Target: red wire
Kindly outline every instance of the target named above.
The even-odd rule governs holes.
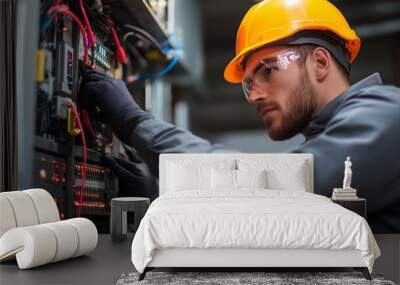
[[[95,42],[96,42],[90,23],[90,22],[88,18],[83,4],[83,0],[79,0],[79,3],[81,11],[82,14],[86,25],[87,32],[87,36],[90,46],[93,47],[95,46]]]
[[[122,46],[121,44],[118,36],[115,29],[112,24],[108,21],[106,23],[111,31],[114,41],[116,45],[116,56],[119,62],[123,64],[127,64],[128,62],[128,60],[125,51]]]
[[[71,11],[70,11],[68,6],[64,4],[60,4],[62,5],[56,5],[51,7],[48,11],[48,15],[54,14],[57,13],[65,14],[71,17],[77,24],[79,29],[80,29],[82,36],[84,48],[84,52],[83,61],[86,66],[88,62],[88,46],[87,39],[84,27],[82,23],[76,15]]]
[[[78,113],[76,105],[72,102],[71,103],[71,107],[75,123],[77,124],[80,131],[82,141],[82,145],[83,151],[82,149],[83,166],[81,172],[81,181],[80,185],[79,202],[77,210],[77,216],[79,217],[81,213],[81,207],[83,203],[83,191],[86,178],[86,167],[87,169],[86,160],[87,160],[86,155],[87,149],[85,136],[83,127]]]
[[[90,119],[86,110],[84,109],[82,109],[82,114],[83,122],[89,131],[94,137],[99,138],[99,137],[104,141],[102,142],[106,142],[106,139],[100,134],[95,131],[90,121]],[[110,143],[106,144],[105,143],[105,147],[111,147],[115,142],[115,137],[113,134],[112,140]]]
[[[82,110],[81,114],[82,112],[83,121],[85,125],[91,134],[95,137],[97,137],[97,135],[92,126],[89,118],[88,114],[85,109],[82,109]]]

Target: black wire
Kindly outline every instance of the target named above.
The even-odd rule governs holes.
[[[132,31],[128,32],[123,36],[123,42],[125,42],[129,37],[133,36],[142,41],[150,45],[154,45],[153,44],[149,39],[142,35],[136,32]]]
[[[150,34],[146,31],[138,27],[131,25],[127,24],[123,26],[125,28],[138,33],[142,35],[148,39],[148,40],[152,42],[155,47],[161,52],[163,53],[163,49],[159,42]]]

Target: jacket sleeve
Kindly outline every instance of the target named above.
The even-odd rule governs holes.
[[[372,222],[375,217],[386,211],[397,209],[397,214],[393,213],[384,221],[380,220],[379,223],[387,223],[386,228],[393,228],[390,220],[396,215],[400,215],[400,166],[398,162],[400,155],[400,95],[397,88],[387,86],[366,88],[357,96],[345,102],[340,111],[331,119],[322,132],[315,136],[307,139],[304,143],[291,152],[298,153],[312,153],[314,157],[314,190],[316,194],[331,196],[334,187],[342,187],[344,172],[344,162],[347,156],[350,156],[353,162],[352,167],[353,173],[351,187],[358,189],[358,196],[366,198],[368,202],[367,212]],[[396,222],[399,230],[400,223]]]
[[[220,144],[213,144],[206,140],[195,135],[189,131],[178,127],[156,118],[148,112],[135,126],[134,128],[124,130],[125,134],[121,134],[121,138],[123,138],[124,142],[133,147],[137,150],[141,157],[145,160],[153,174],[158,178],[158,159],[160,154],[165,153],[238,153],[238,151],[229,149]]]
[[[88,72],[85,77],[81,85],[80,96],[81,106],[85,106],[92,107],[92,105],[99,107],[106,121],[111,124],[113,131],[121,141],[135,148],[148,165],[152,174],[158,177],[158,156],[162,153],[202,153],[233,152],[220,145],[214,145],[186,130],[178,128],[173,125],[157,119],[150,113],[145,111],[137,104],[123,81],[114,79],[105,74],[94,72]]]

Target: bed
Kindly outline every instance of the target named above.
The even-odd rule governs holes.
[[[313,160],[310,154],[164,154],[160,156],[159,174],[160,196],[151,204],[136,233],[132,245],[132,262],[140,274],[139,279],[143,279],[147,271],[157,268],[210,267],[236,268],[242,271],[246,268],[295,267],[351,267],[362,271],[366,278],[370,279],[374,261],[379,256],[380,252],[369,226],[364,218],[332,202],[329,198],[319,195],[313,194]]]

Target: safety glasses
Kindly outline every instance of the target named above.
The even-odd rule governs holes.
[[[249,95],[255,87],[260,88],[266,84],[270,82],[273,76],[276,71],[285,71],[288,67],[291,62],[295,61],[300,58],[300,54],[296,51],[289,51],[273,57],[261,60],[259,64],[256,66],[251,75],[246,77],[242,82],[243,89],[247,102],[249,99]]]

